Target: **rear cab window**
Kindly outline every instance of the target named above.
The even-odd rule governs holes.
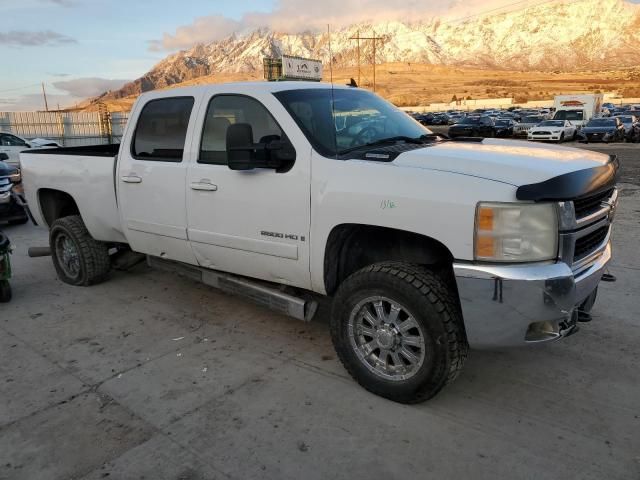
[[[132,157],[139,160],[174,162],[178,163],[182,161],[188,126],[194,104],[194,97],[173,97],[151,100],[143,108],[138,119],[131,148]]]

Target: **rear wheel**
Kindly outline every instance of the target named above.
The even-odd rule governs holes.
[[[353,274],[341,285],[334,301],[331,323],[332,339],[338,355],[346,369],[361,386],[378,395],[403,403],[417,403],[431,398],[457,377],[466,359],[468,348],[461,316],[454,294],[435,273],[414,265],[393,262],[372,265]]]
[[[97,241],[91,237],[80,216],[68,216],[56,220],[51,227],[50,236],[50,244],[53,262],[60,280],[66,283],[77,286],[87,286],[99,283],[105,280],[110,270],[110,259],[106,244]]]

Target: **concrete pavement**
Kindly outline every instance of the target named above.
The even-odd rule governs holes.
[[[17,247],[14,257],[14,301],[0,305],[0,480],[113,479],[328,479],[383,478],[640,479],[640,262],[638,255],[640,232],[640,185],[631,173],[622,185],[622,198],[614,234],[614,261],[611,267],[619,282],[602,286],[592,323],[581,325],[581,332],[561,342],[534,348],[472,353],[460,378],[432,401],[416,406],[399,405],[367,393],[348,377],[335,356],[329,337],[326,308],[309,324],[290,319],[169,273],[156,272],[143,265],[127,273],[115,272],[109,282],[90,288],[74,288],[57,281],[50,258],[28,259],[27,247],[46,244],[47,231],[29,225],[4,229]],[[640,161],[634,153],[627,162]]]

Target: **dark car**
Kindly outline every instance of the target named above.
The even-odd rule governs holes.
[[[414,119],[424,125],[432,125],[433,123],[434,115],[430,113],[416,113],[418,114],[413,114]]]
[[[464,118],[458,123],[450,126],[448,132],[449,137],[495,137],[495,121],[493,118],[486,116],[469,116]]]
[[[499,118],[495,120],[495,137],[513,137],[515,122],[510,118]]]
[[[11,224],[20,224],[28,222],[28,217],[14,188],[19,187],[21,182],[19,170],[15,167],[11,166],[4,162],[9,157],[5,154],[0,152],[0,222],[8,222]]]
[[[628,142],[631,140],[635,130],[635,126],[639,123],[638,117],[631,115],[616,115],[616,118],[620,120],[624,127],[625,131],[625,138]]]
[[[449,116],[446,114],[436,114],[433,119],[432,121],[432,125],[448,125],[449,123]]]
[[[603,142],[607,143],[625,140],[625,131],[624,126],[618,117],[610,117],[608,118],[593,118],[580,130],[581,141],[586,142]]]

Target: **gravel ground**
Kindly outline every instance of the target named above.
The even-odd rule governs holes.
[[[286,318],[191,281],[140,266],[128,273],[115,272],[109,282],[90,288],[74,288],[58,282],[49,258],[28,259],[26,248],[46,244],[47,231],[31,226],[9,227],[5,230],[16,246],[13,302],[0,306],[0,480],[105,479],[349,479],[373,476],[383,478],[640,479],[640,327],[638,242],[640,227],[640,146],[619,145],[597,147],[619,155],[623,164],[622,197],[614,237],[615,258],[611,268],[619,282],[602,286],[592,323],[582,325],[579,333],[558,343],[523,349],[473,352],[461,377],[431,402],[414,406],[398,405],[365,392],[348,377],[334,355],[323,310],[309,325]]]

